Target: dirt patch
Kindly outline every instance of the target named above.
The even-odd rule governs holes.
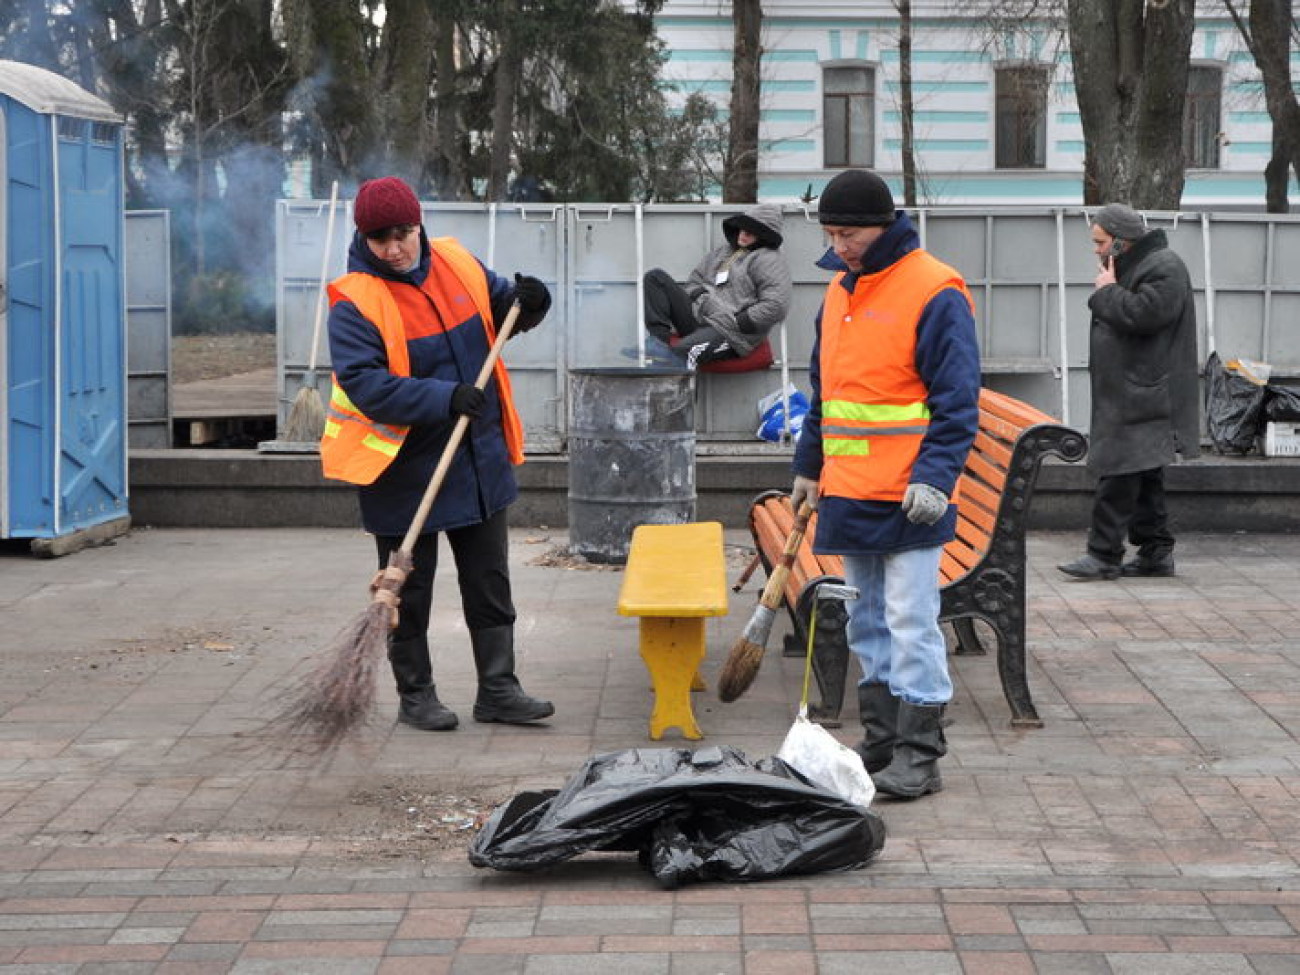
[[[405,857],[412,856],[423,857],[464,851],[497,805],[509,798],[507,792],[447,782],[431,782],[411,777],[391,780],[353,793],[347,800],[361,813],[365,828],[354,830],[350,853],[361,856]]]
[[[235,332],[237,333],[174,336],[172,340],[171,361],[171,380],[175,385],[201,380],[221,378],[276,366],[276,336],[271,333]]]

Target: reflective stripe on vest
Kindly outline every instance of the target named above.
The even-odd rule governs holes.
[[[829,285],[823,307],[820,355],[822,410],[823,494],[854,499],[901,501],[930,419],[926,388],[915,366],[916,330],[927,303],[939,291],[954,286],[970,298],[958,273],[923,251],[915,250],[879,273],[859,276],[852,295],[842,287],[840,274]]]
[[[328,478],[364,485],[373,483],[397,455],[410,427],[377,423],[360,411],[341,388],[334,377],[325,427],[320,446],[323,475]],[[329,285],[331,304],[344,300],[350,301],[364,318],[376,326],[384,343],[388,369],[394,375],[404,377],[411,375],[405,327],[396,301],[382,279],[366,273],[352,272],[337,279]],[[470,297],[492,341],[490,299],[485,274],[475,258],[452,238],[437,238],[429,242],[435,257],[450,266]]]

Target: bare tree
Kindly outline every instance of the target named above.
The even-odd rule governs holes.
[[[896,0],[895,6],[899,14],[899,52],[901,115],[901,147],[904,194],[904,205],[910,208],[917,206],[917,185],[914,137],[914,108],[912,66],[912,20],[910,0]]]
[[[520,82],[523,57],[519,27],[521,12],[518,0],[498,0],[501,10],[496,27],[497,53],[493,75],[493,95],[489,170],[486,197],[490,200],[503,200],[506,196],[514,149],[516,93]]]
[[[760,116],[759,108],[762,12],[761,0],[733,0],[733,71],[730,104],[728,149],[723,188],[723,201],[729,203],[752,203],[757,201],[758,191],[757,171],[759,152],[758,140]]]
[[[386,13],[379,49],[377,78],[384,97],[378,101],[382,114],[383,168],[385,172],[400,175],[416,186],[421,185],[429,139],[429,92],[434,62],[434,22],[430,4],[425,0],[385,0]]]
[[[1263,80],[1266,107],[1273,125],[1272,153],[1265,170],[1266,204],[1268,212],[1289,213],[1288,178],[1292,170],[1300,180],[1300,105],[1292,84],[1289,55],[1293,36],[1300,33],[1293,18],[1291,0],[1250,0],[1249,22],[1244,21],[1232,0],[1224,0],[1227,8],[1254,59]]]
[[[445,0],[433,5],[434,59],[435,70],[434,107],[435,138],[430,161],[434,187],[439,199],[456,200],[468,198],[467,159],[468,153],[459,87],[460,73],[457,64],[457,50],[459,31],[456,21],[454,4]]]
[[[283,15],[290,54],[299,82],[293,105],[303,116],[302,140],[313,159],[313,192],[319,196],[327,194],[332,179],[350,180],[372,174],[370,160],[377,144],[378,122],[375,110],[377,94],[369,55],[376,29],[359,4],[329,0],[283,0]]]
[[[1119,200],[1144,209],[1176,209],[1180,203],[1185,178],[1182,135],[1195,7],[1194,0],[1066,0],[1075,87],[1085,142],[1083,198],[1087,205]]]

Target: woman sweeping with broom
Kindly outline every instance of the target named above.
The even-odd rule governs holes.
[[[487,269],[453,238],[427,238],[417,197],[403,180],[390,176],[363,183],[353,204],[356,231],[348,256],[348,273],[331,283],[328,327],[334,382],[320,454],[325,476],[358,484],[363,525],[375,537],[381,574],[417,520],[421,526],[411,545],[411,570],[398,585],[397,625],[388,637],[388,654],[400,699],[398,721],[424,731],[455,729],[459,717],[437,698],[427,638],[440,533],[445,534],[456,566],[463,609],[479,681],[472,713],[476,721],[520,724],[551,717],[554,705],[525,694],[515,674],[514,610],[508,566],[506,509],[518,497],[513,465],[523,462],[523,436],[504,364],[497,358],[485,383],[475,384],[499,330],[525,332],[539,324],[551,305],[550,293],[538,278],[516,274],[513,282]],[[449,456],[427,510],[421,504],[447,452]],[[469,423],[453,439],[463,416]]]

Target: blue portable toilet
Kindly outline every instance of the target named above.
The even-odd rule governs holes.
[[[123,256],[124,188],[122,120],[107,103],[53,72],[23,62],[0,61],[0,314],[0,538],[31,538],[34,552],[55,555],[81,546],[74,540],[98,541],[129,528],[127,474],[126,351]],[[41,540],[65,539],[60,547]]]

